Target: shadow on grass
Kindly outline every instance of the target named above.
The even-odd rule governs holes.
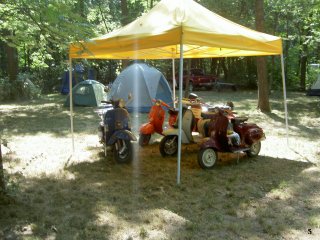
[[[54,95],[48,96],[33,101],[21,102],[5,105],[0,105],[0,111],[1,115],[0,123],[8,136],[21,135],[34,135],[38,133],[47,133],[52,134],[55,136],[64,136],[70,132],[70,117],[69,108],[63,106],[66,96]],[[99,122],[99,117],[94,111],[96,107],[74,107],[74,130],[76,133],[95,132],[96,129]]]
[[[316,120],[320,118],[320,111],[315,111],[315,109],[318,109],[316,101],[311,101],[307,98],[301,98],[294,101],[288,102],[288,122],[290,129],[291,136],[302,137],[312,140],[313,139],[318,139],[320,132],[318,120]],[[285,124],[285,118],[278,115],[274,113],[267,113],[266,115],[275,121],[281,123]],[[274,103],[273,106],[277,109],[281,109],[282,104],[278,103]]]
[[[165,239],[202,239],[217,238],[232,239],[240,237],[249,238],[253,237],[264,239],[282,235],[291,229],[302,231],[313,227],[309,220],[314,216],[319,216],[320,212],[313,200],[314,195],[320,192],[314,188],[319,182],[319,170],[306,178],[303,173],[313,167],[308,163],[265,157],[250,159],[242,159],[238,165],[231,163],[221,164],[211,171],[203,171],[192,161],[182,161],[181,172],[181,185],[176,185],[176,158],[140,157],[130,165],[116,165],[111,158],[104,159],[102,154],[97,154],[98,161],[92,163],[84,162],[68,167],[69,180],[46,176],[29,179],[21,176],[20,190],[16,192],[17,203],[6,206],[0,206],[1,215],[0,222],[0,237],[12,235],[21,236],[31,236],[43,239],[51,236],[60,239],[152,239],[152,234]]]

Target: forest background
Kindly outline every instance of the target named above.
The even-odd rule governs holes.
[[[68,46],[70,42],[88,39],[105,34],[134,20],[152,8],[159,1],[155,0],[70,0],[66,1],[54,0],[19,0],[15,1],[7,0],[0,0],[0,101],[37,97],[42,93],[60,92],[62,73],[67,70]],[[313,83],[307,73],[309,63],[320,63],[320,0],[258,0],[254,1],[236,0],[213,1],[209,0],[197,0],[200,4],[212,11],[232,21],[253,29],[257,29],[257,3],[264,4],[263,28],[266,33],[282,37],[288,90],[305,90]],[[244,88],[251,89],[257,87],[257,57],[234,57],[232,58],[191,59],[191,67],[203,68],[206,72],[220,76],[223,80],[236,83]],[[97,80],[105,84],[112,82],[120,71],[128,64],[120,60],[82,60],[77,62],[87,69],[93,69]],[[280,70],[279,57],[267,57],[267,76],[269,89],[280,89],[282,85]],[[148,63],[157,68],[169,79],[172,72],[171,67],[171,60],[149,60]],[[27,88],[26,79],[30,80],[37,88]]]

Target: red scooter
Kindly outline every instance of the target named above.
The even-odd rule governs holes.
[[[163,125],[165,118],[165,110],[162,108],[164,107],[168,108],[169,118],[168,122],[171,127],[176,123],[178,112],[172,108],[167,104],[161,100],[157,100],[153,99],[154,104],[151,108],[148,116],[149,120],[149,122],[144,124],[140,127],[139,142],[139,146],[144,146],[148,144],[150,140],[152,134],[157,133],[162,135],[163,129]]]
[[[198,162],[201,167],[205,169],[213,168],[216,163],[218,159],[217,152],[229,152],[234,153],[245,152],[249,157],[253,157],[258,155],[260,151],[261,147],[261,141],[265,139],[265,135],[262,128],[253,123],[247,123],[248,117],[236,117],[233,115],[228,115],[224,110],[218,109],[217,113],[213,114],[210,120],[204,125],[201,127],[206,129],[207,137],[205,141],[201,144],[199,153],[198,154]],[[230,145],[230,139],[228,139],[227,130],[230,119],[233,125],[233,130],[240,136],[240,141],[238,145]]]

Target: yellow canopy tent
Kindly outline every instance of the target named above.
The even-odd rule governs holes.
[[[252,30],[228,20],[210,11],[192,0],[163,0],[148,12],[128,25],[105,35],[86,41],[70,44],[69,58],[70,66],[72,63],[72,59],[78,58],[95,59],[171,59],[180,58],[179,75],[179,86],[182,86],[183,62],[183,58],[211,58],[218,57],[251,56],[281,55],[286,121],[287,129],[287,115],[285,83],[282,50],[282,42],[281,38]],[[177,183],[180,183],[181,138],[182,87],[179,87],[179,119],[178,164]],[[71,119],[71,130],[73,139],[73,129],[72,104],[70,105]]]
[[[180,58],[180,45],[182,39],[184,58],[224,57],[243,56],[280,55],[282,52],[282,43],[281,38],[258,32],[247,28],[232,22],[210,11],[199,4],[191,0],[163,0],[148,12],[129,24],[108,34],[92,39],[87,42],[75,43],[70,45],[70,58],[107,59],[163,59]]]

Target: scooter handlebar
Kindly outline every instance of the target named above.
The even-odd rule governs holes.
[[[159,99],[158,100],[156,99],[152,99],[153,103],[154,102],[160,101],[160,103],[163,107],[164,106],[168,108],[171,108],[168,104],[163,101]]]

